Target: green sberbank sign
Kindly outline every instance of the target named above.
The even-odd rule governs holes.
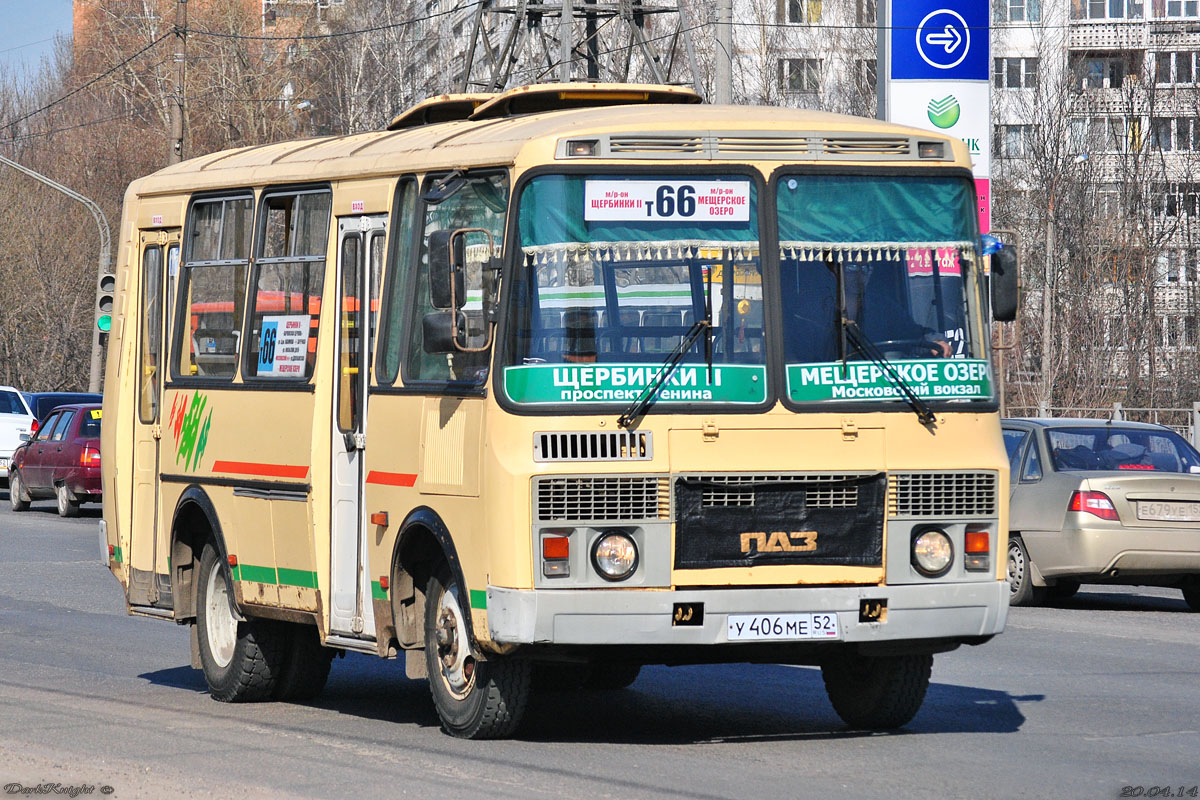
[[[632,403],[653,382],[664,367],[660,364],[533,364],[506,368],[504,372],[505,392],[512,401],[525,404]],[[678,365],[656,394],[657,403],[684,403],[699,402],[757,404],[766,401],[766,367],[762,365],[714,365],[711,383],[707,365]]]
[[[788,395],[793,402],[830,401],[866,401],[903,399],[903,395],[879,366],[870,362],[851,362],[845,366],[840,362],[793,365],[787,367]],[[893,361],[896,371],[918,397],[928,400],[991,398],[992,393],[990,370],[985,360],[968,359]]]

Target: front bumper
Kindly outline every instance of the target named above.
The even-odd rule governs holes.
[[[910,640],[969,638],[993,635],[1003,630],[1007,616],[1010,591],[1006,582],[991,581],[983,583],[932,584],[889,586],[660,590],[583,589],[579,590],[518,590],[489,586],[487,592],[487,620],[492,641],[507,644],[630,645],[734,645],[727,638],[727,619],[730,614],[837,612],[842,642],[901,642]],[[704,603],[704,624],[697,626],[673,626],[672,615],[675,603]],[[887,599],[887,616],[884,622],[859,622],[860,601]]]

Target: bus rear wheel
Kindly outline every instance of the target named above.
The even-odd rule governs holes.
[[[233,593],[229,575],[215,547],[210,543],[204,547],[200,564],[197,603],[197,618],[200,658],[203,672],[213,698],[223,702],[244,702],[270,699],[282,672],[287,652],[288,633],[282,624],[267,620],[238,621],[233,612]]]
[[[828,696],[838,716],[852,729],[881,730],[899,728],[912,720],[922,704],[929,684],[933,659],[933,655],[910,655],[871,657],[844,654],[822,663],[821,670]]]
[[[288,630],[287,648],[283,668],[273,691],[273,699],[300,702],[312,700],[322,692],[327,681],[335,651],[321,645],[316,626],[293,623],[285,623]]]
[[[517,729],[524,714],[530,693],[530,666],[529,661],[495,656],[482,661],[473,649],[466,618],[470,606],[464,602],[465,593],[453,577],[447,565],[442,562],[429,580],[426,596],[425,631],[425,653],[429,684],[435,707],[445,730],[453,736],[470,739],[487,739],[508,737]]]

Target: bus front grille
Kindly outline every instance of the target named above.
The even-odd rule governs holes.
[[[705,508],[730,507],[754,507],[756,503],[755,485],[763,484],[786,483],[796,490],[804,492],[806,505],[813,508],[844,508],[857,506],[858,500],[858,484],[853,481],[862,475],[844,474],[764,474],[760,475],[722,474],[718,475],[695,475],[705,483],[702,490],[701,505]]]
[[[631,461],[651,460],[653,456],[653,433],[648,431],[610,431],[604,432],[588,431],[578,432],[538,432],[534,434],[534,460],[540,462],[581,461]]]
[[[669,519],[670,510],[668,478],[656,476],[548,476],[534,478],[534,517],[536,521],[574,522],[589,521],[632,521]]]
[[[888,497],[889,516],[927,518],[995,517],[998,512],[998,475],[990,471],[958,471],[954,472],[896,472],[890,474]]]

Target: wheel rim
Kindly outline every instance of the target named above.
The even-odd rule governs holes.
[[[230,606],[228,585],[224,578],[219,563],[214,563],[207,580],[206,595],[206,637],[209,651],[219,667],[224,667],[231,663],[236,642],[236,630],[237,622],[234,618]]]
[[[20,481],[19,477],[14,473],[12,473],[9,481],[10,499],[11,505],[15,507],[20,503],[21,492]]]
[[[58,486],[56,492],[57,502],[60,515],[65,515],[68,509],[68,500],[65,486]]]
[[[1011,543],[1008,549],[1007,570],[1007,575],[1010,585],[1010,590],[1014,595],[1017,591],[1023,580],[1025,571],[1025,564],[1024,555],[1019,546]]]
[[[436,612],[435,633],[441,678],[447,690],[457,699],[463,699],[469,694],[474,684],[476,660],[471,651],[463,611],[459,602],[457,585],[450,585],[441,594]]]

